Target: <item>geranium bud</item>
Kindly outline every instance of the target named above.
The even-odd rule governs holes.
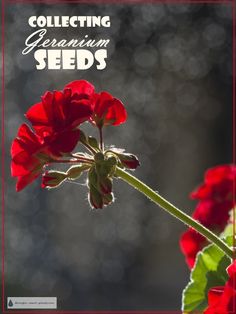
[[[99,180],[99,184],[101,192],[105,194],[108,194],[112,192],[112,180],[110,178],[106,177],[104,178],[100,178]]]
[[[82,173],[90,168],[91,166],[86,164],[82,164],[77,166],[73,166],[67,171],[67,175],[68,179],[74,180],[80,177]]]
[[[47,171],[42,177],[42,187],[45,188],[55,188],[59,186],[67,177],[67,174],[63,172],[55,171]]]
[[[111,194],[107,194],[103,195],[103,199],[104,205],[108,205],[112,203],[114,200],[114,198],[113,193],[109,193]]]
[[[97,188],[98,177],[96,171],[96,170],[94,166],[89,170],[88,177],[88,187],[90,188],[92,186],[96,188]]]
[[[103,198],[99,191],[92,185],[90,186],[89,195],[89,200],[91,207],[94,207],[96,209],[100,209],[98,208],[102,209],[103,207]]]
[[[140,164],[138,159],[135,155],[131,154],[124,153],[122,154],[117,154],[119,158],[121,163],[125,168],[132,169],[136,169]]]

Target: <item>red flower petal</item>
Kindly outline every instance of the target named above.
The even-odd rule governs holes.
[[[82,98],[90,96],[94,93],[94,87],[92,84],[85,80],[77,80],[71,82],[65,86],[64,90],[69,89],[71,89],[72,95],[73,96],[76,94],[81,97],[78,98],[84,97]]]
[[[113,97],[113,96],[106,92],[102,92],[99,94],[95,94],[93,97],[93,106],[92,104],[93,110],[93,115],[91,121],[91,122],[99,127],[99,128],[105,125],[118,125],[125,122],[127,118],[127,113],[121,101]]]
[[[223,231],[225,227],[229,221],[230,215],[230,211],[235,207],[234,201],[233,194],[236,194],[236,185],[234,185],[234,180],[236,180],[236,166],[232,165],[221,165],[208,170],[205,175],[205,179],[203,184],[195,191],[191,195],[191,197],[200,200],[193,214],[193,217],[205,226],[211,230],[218,234]],[[199,250],[203,248],[204,247],[200,247]],[[196,254],[190,257],[196,256],[196,255]]]
[[[50,126],[52,122],[50,118],[52,116],[47,114],[49,113],[45,110],[45,107],[42,102],[40,103],[35,104],[29,108],[25,115],[27,119],[31,122],[34,127],[37,126]],[[51,110],[51,106],[50,104],[50,108]],[[47,95],[49,93],[48,91]],[[49,106],[48,107],[49,109]]]
[[[194,265],[196,256],[199,251],[206,245],[207,241],[202,235],[198,233],[194,230],[189,228],[186,232],[182,234],[180,241],[180,247],[186,258],[186,262],[191,269]]]
[[[29,119],[38,135],[44,137],[53,135],[56,133],[63,132],[76,127],[80,124],[90,119],[92,113],[89,101],[85,99],[76,100],[71,98],[71,91],[67,89],[64,93],[60,91],[54,91],[53,93],[47,92],[42,98],[42,103],[36,104],[31,107],[26,114],[26,117]]]
[[[49,150],[55,155],[61,156],[61,153],[71,153],[77,144],[80,138],[80,130],[75,130],[73,131],[67,131],[62,133],[58,135],[56,139],[51,142],[50,145]]]
[[[214,287],[209,290],[208,295],[208,299],[209,305],[213,306],[217,304],[219,301],[221,296],[222,296],[224,288],[224,286],[216,286],[218,287]]]
[[[89,120],[92,114],[91,106],[87,100],[82,100],[84,101],[72,101],[68,109],[68,121],[70,124],[72,128],[76,127],[82,123]]]
[[[224,314],[235,313],[236,297],[236,265],[236,261],[234,261],[228,268],[227,270],[229,275],[229,278],[225,285],[225,286],[214,287],[209,290],[208,295],[208,306],[206,310],[205,309],[204,314]]]
[[[212,194],[212,187],[208,185],[204,184],[201,186],[196,190],[191,193],[190,196],[193,199],[205,199],[211,196]]]
[[[208,170],[207,171],[205,175],[205,180],[206,184],[218,184],[223,180],[230,179],[232,181],[236,174],[236,170],[234,166],[230,165],[222,165],[210,169]]]
[[[25,188],[28,185],[34,181],[40,174],[40,172],[35,173],[31,172],[27,174],[28,175],[18,177],[18,180],[16,186],[16,191],[18,192]]]
[[[113,125],[117,125],[121,124],[125,122],[127,118],[127,113],[125,109],[123,104],[117,99],[113,99],[112,104],[108,110],[107,115],[106,113],[105,123],[103,124],[108,125],[110,124],[110,121],[115,121],[111,124]]]

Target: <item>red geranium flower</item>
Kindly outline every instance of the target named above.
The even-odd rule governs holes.
[[[92,112],[90,104],[89,98],[93,89],[91,84],[85,81],[77,81],[77,84],[72,84],[73,88],[76,86],[78,93],[72,92],[71,88],[67,87],[63,91],[46,92],[42,98],[41,102],[34,105],[27,111],[26,115],[27,119],[31,122],[37,134],[44,137],[58,133],[69,131],[74,129],[80,124],[90,119]]]
[[[236,180],[236,166],[232,165],[221,165],[208,170],[205,175],[204,182],[200,187],[190,195],[193,198],[199,200],[199,202],[193,214],[193,217],[211,230],[218,234],[223,231],[229,221],[230,212],[234,206],[234,196],[236,193],[236,186],[233,181]],[[199,236],[193,236],[194,232],[187,230],[182,236],[180,240],[180,245],[183,252],[186,257],[186,260],[190,268],[193,267],[196,255],[207,243],[206,239],[204,242]],[[195,247],[195,250],[190,250],[189,247]],[[184,240],[188,239],[188,241]]]
[[[17,138],[15,138],[12,144],[11,151],[12,158],[11,169],[12,176],[16,177],[18,178],[16,186],[16,190],[19,191],[21,190],[29,184],[41,174],[42,168],[46,162],[45,155],[46,157],[48,153],[44,145],[41,138],[33,133],[29,127],[25,123],[19,128]]]
[[[102,92],[99,94],[94,94],[92,101],[92,104],[93,114],[91,118],[91,122],[97,126],[98,128],[102,128],[103,126],[112,125],[116,126],[125,122],[127,118],[127,113],[121,101],[113,97],[113,96],[106,92]]]
[[[12,176],[18,177],[16,189],[19,191],[29,184],[40,175],[44,166],[52,162],[67,162],[71,163],[75,162],[88,163],[91,167],[92,155],[89,159],[83,154],[74,156],[71,154],[81,137],[81,141],[88,150],[93,153],[99,151],[98,147],[93,148],[87,140],[88,139],[78,128],[81,123],[88,121],[96,125],[101,129],[103,125],[117,125],[124,122],[127,116],[125,109],[122,103],[106,92],[99,94],[94,93],[94,86],[85,80],[74,81],[66,85],[63,91],[46,92],[41,98],[41,102],[37,103],[30,107],[25,116],[32,123],[33,131],[25,124],[20,127],[17,138],[13,142],[11,151],[12,157]],[[47,172],[43,177],[42,187],[54,187],[60,184],[59,179],[64,179],[61,173],[51,172]],[[103,204],[108,204],[112,202],[111,184],[103,200]],[[128,161],[128,166],[134,168],[138,165],[138,161],[135,156],[131,155]],[[101,134],[100,143],[101,151],[103,143]],[[64,160],[59,158],[63,156]],[[101,182],[104,184],[108,182]]]
[[[87,99],[90,99],[93,112],[90,120],[92,124],[96,125],[98,128],[102,128],[104,126],[111,125],[115,126],[125,122],[127,118],[127,113],[121,101],[115,98],[111,95],[105,91],[100,93],[101,94],[94,93],[94,88],[91,84],[88,86],[84,83],[81,86],[81,82],[87,82],[85,81],[75,81],[66,85],[64,89],[70,89],[73,97],[80,99],[81,95],[86,95]]]
[[[17,136],[13,141],[11,149],[12,160],[11,167],[12,176],[19,178],[16,185],[16,190],[20,191],[38,177],[42,171],[43,166],[49,162],[58,158],[61,153],[66,153],[71,152],[78,141],[80,133],[80,130],[74,130],[68,131],[43,138],[36,134],[25,124],[24,124],[19,128]]]
[[[236,261],[235,261],[228,267],[227,271],[229,275],[229,278],[225,285],[226,286],[221,286],[215,287],[210,289],[208,293],[208,307],[204,312],[204,314],[225,314],[236,313]]]

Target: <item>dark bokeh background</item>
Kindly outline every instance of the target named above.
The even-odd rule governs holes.
[[[15,193],[15,181],[10,175],[10,146],[20,124],[25,121],[23,114],[47,90],[62,89],[65,84],[76,79],[86,79],[94,83],[98,91],[107,90],[125,103],[129,116],[127,123],[119,127],[107,128],[105,132],[106,143],[123,147],[139,156],[142,166],[134,173],[172,202],[190,214],[196,204],[188,199],[189,192],[201,181],[204,171],[209,167],[231,161],[231,146],[232,32],[231,7],[226,5],[164,5],[160,4],[132,5],[78,5],[74,4],[62,5],[7,5],[5,41],[6,103],[5,107],[6,141],[6,217],[5,221],[6,237],[6,296],[58,296],[59,309],[153,309],[180,309],[182,291],[189,279],[189,273],[178,245],[179,237],[186,227],[171,217],[123,182],[115,182],[115,204],[95,213],[89,209],[86,186],[66,183],[57,190],[47,191],[41,189],[39,180],[20,193]],[[86,71],[36,71],[33,54],[22,56],[21,52],[26,38],[32,31],[27,22],[30,15],[110,15],[112,24],[111,28],[92,29],[88,34],[111,39],[107,68],[98,72],[94,67]],[[48,31],[49,36],[72,38],[80,37],[84,30],[62,28]],[[85,130],[96,131],[86,125]]]

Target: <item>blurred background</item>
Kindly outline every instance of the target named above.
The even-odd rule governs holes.
[[[65,84],[75,79],[85,79],[93,83],[98,91],[106,90],[124,102],[129,115],[127,123],[118,127],[107,127],[105,131],[106,145],[113,144],[137,155],[142,164],[134,174],[190,215],[196,204],[188,198],[189,193],[201,182],[205,169],[219,164],[231,162],[232,150],[231,146],[232,126],[231,122],[232,102],[232,8],[227,5],[140,4],[136,5],[122,4],[107,5],[63,4],[54,5],[30,4],[10,4],[6,6],[5,52],[6,99],[5,103],[6,157],[5,200],[5,231],[6,243],[5,256],[6,296],[57,296],[59,309],[84,310],[179,310],[181,305],[181,294],[189,279],[189,272],[179,248],[179,237],[186,227],[164,212],[122,181],[114,181],[115,203],[103,210],[91,212],[87,199],[87,188],[83,185],[66,183],[56,190],[47,191],[40,188],[40,179],[19,193],[15,193],[15,181],[10,174],[10,146],[20,124],[25,122],[24,114],[29,107],[40,100],[40,96],[47,90],[62,89]],[[102,72],[93,67],[86,71],[68,70],[52,71],[46,70],[36,71],[33,52],[23,57],[24,41],[34,30],[27,24],[30,15],[109,15],[111,19],[111,28],[80,29],[62,28],[48,29],[48,38],[81,38],[85,34],[95,38],[109,38],[107,66]],[[95,135],[96,130],[90,125],[83,128]]]

